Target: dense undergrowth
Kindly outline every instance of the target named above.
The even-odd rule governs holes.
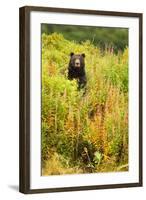
[[[51,175],[62,174],[81,173],[100,172],[119,171],[128,170],[128,51],[127,47],[122,53],[114,54],[106,49],[103,53],[89,41],[79,44],[75,42],[64,39],[62,35],[54,33],[55,34],[48,35],[42,34],[42,132],[42,175]],[[86,53],[85,61],[86,63],[87,83],[86,92],[83,96],[84,91],[77,91],[77,84],[75,80],[71,81],[67,79],[67,71],[70,52],[81,53]]]

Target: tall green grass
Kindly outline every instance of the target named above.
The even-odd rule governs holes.
[[[55,34],[48,35],[42,34],[42,120],[42,175],[64,174],[77,173],[102,172],[128,170],[128,48],[116,55],[109,51],[102,52],[89,41],[79,44],[73,41],[69,41],[63,38],[61,34],[53,33]],[[85,53],[86,70],[87,76],[87,87],[86,92],[83,96],[83,91],[78,91],[76,80],[71,81],[67,79],[69,56],[70,52],[81,53]]]

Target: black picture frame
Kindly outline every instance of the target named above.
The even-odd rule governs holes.
[[[53,192],[72,191],[91,190],[113,188],[136,187],[142,186],[142,176],[143,172],[142,167],[142,125],[142,41],[142,36],[143,38],[142,31],[142,20],[143,16],[142,13],[118,12],[106,11],[86,10],[74,9],[60,8],[42,7],[26,6],[20,8],[19,13],[20,27],[19,25],[20,35],[20,66],[20,72],[19,76],[20,84],[19,97],[20,107],[20,118],[19,125],[20,129],[19,140],[19,167],[20,171],[19,178],[20,176],[19,183],[19,191],[26,194],[39,193]],[[32,189],[30,189],[30,141],[30,86],[30,14],[32,11],[49,12],[73,13],[76,14],[100,15],[109,16],[122,16],[135,18],[136,16],[139,20],[139,182],[137,183],[115,184],[105,185],[90,186],[92,185],[74,187],[56,188]]]

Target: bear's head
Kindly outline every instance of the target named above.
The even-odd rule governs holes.
[[[70,65],[69,63],[70,67],[77,68],[84,68],[85,66],[85,61],[84,57],[85,59],[85,54],[84,53],[80,54],[74,54],[73,52],[71,53],[70,54]]]

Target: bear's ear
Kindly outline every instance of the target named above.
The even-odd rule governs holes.
[[[85,58],[85,54],[84,53],[80,54]]]
[[[71,51],[70,56],[73,56],[75,54],[72,52]]]

